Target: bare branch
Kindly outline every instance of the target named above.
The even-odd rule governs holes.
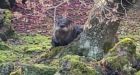
[[[124,10],[125,14],[125,16],[127,16],[126,9],[123,4],[123,0],[121,0],[121,5]]]

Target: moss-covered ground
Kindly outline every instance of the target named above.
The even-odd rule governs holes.
[[[120,40],[124,38],[130,38],[134,40],[136,46],[136,50],[139,54],[140,50],[140,39],[139,35],[136,35],[131,34],[127,35],[119,35],[119,38]]]
[[[50,36],[38,35],[40,34],[30,35],[19,34],[17,35],[16,35],[14,39],[10,39],[6,42],[0,41],[0,63],[4,62],[13,61],[18,61],[25,62],[29,61],[33,58],[37,57],[37,55],[48,50],[50,47],[51,49],[51,41]]]

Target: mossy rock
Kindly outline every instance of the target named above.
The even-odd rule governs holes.
[[[103,47],[104,53],[108,53],[108,52],[115,44],[116,43],[106,42],[105,43]]]
[[[136,53],[136,46],[133,39],[129,38],[125,38],[123,39],[117,43],[115,45],[111,50],[110,48],[109,55],[115,56],[113,55],[117,55],[123,53],[129,55],[135,55]],[[122,53],[117,53],[120,52]]]
[[[10,63],[3,63],[1,64],[0,65],[0,75],[9,75],[14,69],[14,64]]]
[[[22,65],[21,67],[14,71],[9,74],[12,75],[54,75],[56,72],[57,70],[58,69],[52,66],[47,66],[43,64],[35,64],[33,65]]]
[[[134,74],[136,71],[135,67],[134,69],[132,65],[134,63],[131,62],[131,58],[130,60],[127,56],[111,56],[113,57],[108,57],[104,59],[105,63],[104,64],[106,68],[104,69],[108,69],[105,71],[108,71],[106,72],[110,74],[108,75],[110,75],[116,72],[117,74],[128,75],[134,75]]]
[[[23,75],[22,70],[20,67],[19,69],[15,71],[10,73],[10,75]]]
[[[9,10],[5,10],[4,13],[4,18],[3,22],[4,20],[4,25],[6,25],[10,27],[11,25],[12,16],[12,12]]]
[[[62,50],[64,50],[63,47],[55,47],[57,48],[53,48],[45,53],[44,53],[39,57],[42,58],[54,58],[52,57],[57,56],[57,54],[61,53]],[[58,55],[58,57],[59,57],[59,56]]]
[[[133,75],[132,73],[136,72],[135,71],[135,70],[132,66],[136,61],[136,57],[134,56],[138,55],[136,53],[136,46],[133,40],[129,38],[125,38],[123,39],[114,46],[104,58],[103,60],[106,62],[104,64],[109,67],[112,71],[117,71],[123,73],[125,73],[127,75]]]
[[[63,75],[69,74],[72,75],[97,75],[97,71],[93,68],[87,65],[83,62],[81,60],[80,56],[76,55],[68,55],[64,56],[60,61],[61,65],[60,73]]]
[[[51,41],[50,36],[38,35],[40,34],[32,35],[27,35],[17,34],[17,38],[16,39],[12,38],[14,39],[10,39],[6,42],[0,41],[0,63],[2,62],[15,61],[17,60],[23,62],[27,63],[27,62],[32,60],[33,59],[37,57],[42,53],[45,54],[42,52],[49,52],[49,48],[51,47],[51,43],[50,43]],[[51,56],[51,51],[50,54]]]
[[[11,22],[12,18],[12,12],[10,10],[6,9],[4,11],[3,9],[3,14],[0,15],[3,15],[3,18],[1,19],[2,23],[2,25],[0,29],[1,29],[0,34],[5,36],[6,38],[7,39],[13,36],[14,34],[14,28],[13,30]],[[1,36],[0,35],[0,37],[1,37]]]
[[[0,63],[9,62],[14,61],[18,59],[17,55],[11,51],[1,51],[0,54]]]
[[[45,50],[51,48],[51,41],[50,36],[46,36],[38,34],[34,34],[36,35],[19,35],[19,38],[25,42],[23,45],[19,45],[19,47],[25,50],[25,52],[29,53],[30,52],[34,52],[43,51],[47,51]]]
[[[7,44],[2,41],[0,41],[0,50],[10,50],[10,48]]]
[[[128,60],[127,56],[114,56],[110,57],[106,57],[105,60],[108,64],[108,66],[109,64],[111,68],[115,70],[122,70],[125,65],[129,65],[129,58]]]

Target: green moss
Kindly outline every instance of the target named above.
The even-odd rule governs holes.
[[[57,70],[58,69],[52,66],[47,66],[43,64],[35,64],[33,65],[22,65],[22,68],[19,68],[19,69],[15,71],[10,73],[10,75],[54,75],[56,72]]]
[[[72,73],[72,75],[82,75],[82,73],[79,69],[75,69],[71,71]]]
[[[122,70],[125,65],[128,64],[129,64],[129,60],[128,60],[127,56],[111,56],[113,57],[108,57],[104,59],[107,61],[108,65],[110,65],[110,67],[111,67],[115,70]]]
[[[1,41],[0,42],[0,50],[9,50],[10,48],[5,42]]]
[[[11,26],[10,28],[7,28],[9,29],[5,32],[3,33],[9,38],[10,38],[14,37],[15,33],[14,28],[13,30]]]
[[[56,72],[57,70],[58,69],[52,66],[50,66],[52,67],[41,64],[36,64],[34,65],[25,65],[23,66],[23,70],[22,71],[24,75],[54,75]]]
[[[140,75],[140,71],[139,71],[134,74],[136,75]]]
[[[1,41],[0,44],[0,63],[4,62],[15,61],[17,58],[16,54],[15,54],[7,43]]]
[[[23,36],[25,35],[21,36],[22,41],[23,40],[24,40],[26,45],[22,45],[24,46],[25,49],[26,47],[26,51],[35,51],[40,50],[38,51],[43,50],[45,50],[51,48],[51,40],[49,36],[45,36],[37,34],[35,35],[27,35]]]
[[[26,62],[31,60],[33,58],[39,57],[37,56],[40,55],[41,52],[45,52],[45,51],[49,52],[49,48],[51,47],[51,40],[50,36],[45,36],[37,34],[35,35],[27,35],[17,34],[16,39],[13,39],[13,41],[4,42],[0,41],[0,50],[3,50],[1,51],[0,52],[0,62],[4,62],[18,60],[22,62]],[[39,54],[35,56],[33,53],[37,53]],[[57,53],[57,49],[56,52],[54,50],[54,54],[55,53]],[[51,51],[50,54],[48,56],[50,55],[51,57]],[[17,44],[18,43],[20,44]],[[53,55],[53,52],[52,53]]]
[[[60,63],[59,59],[54,59],[50,62],[49,66],[53,66],[57,68],[58,69],[59,69]]]
[[[126,48],[124,49],[128,51],[125,51],[133,55],[134,54],[136,53],[136,46],[134,42],[131,38],[125,38],[123,39],[114,46],[110,51],[111,52],[114,52],[118,49],[116,48],[121,48],[123,51],[123,48]],[[112,53],[112,54],[113,54],[114,53]]]
[[[67,55],[63,57],[62,60],[68,60],[72,62],[79,62],[80,60],[80,56],[76,55]]]
[[[130,38],[126,38],[122,39],[119,43],[123,43],[126,44],[133,43],[133,40]]]
[[[133,40],[136,44],[137,49],[136,47],[136,49],[139,53],[140,47],[140,39],[139,35],[132,34],[128,34],[124,36],[123,35],[119,36],[121,40],[122,39],[128,37],[132,39],[133,39]]]
[[[109,42],[105,42],[104,46],[103,47],[104,53],[106,53],[115,45],[113,43]]]
[[[140,61],[140,53],[136,53],[136,60],[139,61]]]
[[[12,63],[3,63],[1,64],[0,65],[0,75],[9,75],[14,69],[14,64]]]
[[[27,45],[29,46],[25,46],[23,49],[25,53],[26,53],[39,52],[43,50],[42,47],[41,47],[37,45],[38,46],[32,45]]]
[[[15,71],[10,73],[10,75],[24,75],[22,73],[22,69],[21,68]]]
[[[4,25],[10,25],[11,25],[12,15],[12,14],[10,10],[5,10],[4,13]],[[8,27],[9,27],[10,26],[8,26]]]
[[[73,53],[71,54],[77,54],[78,52],[78,46],[75,45],[70,47],[69,48],[70,51],[68,51]]]
[[[15,61],[17,58],[16,54],[10,51],[0,51],[0,63],[4,62]]]
[[[4,13],[3,26],[4,24],[3,29],[6,29],[6,31],[3,30],[3,34],[7,36],[8,38],[13,36],[14,34],[14,30],[11,25],[12,16],[12,12],[9,10],[5,10]]]
[[[56,54],[63,50],[63,47],[57,47],[55,48],[54,48],[50,50],[45,53],[44,53],[38,58],[50,58],[56,55],[58,55]]]
[[[80,56],[74,55],[67,55],[65,56],[60,60],[61,62],[68,61],[71,63],[71,67],[69,72],[68,73],[68,74],[75,75],[96,75],[97,73],[97,71],[91,67],[87,65],[83,62],[81,61]]]

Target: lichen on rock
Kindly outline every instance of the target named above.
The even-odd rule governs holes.
[[[0,20],[0,37],[3,41],[7,41],[7,39],[14,35],[14,28],[13,30],[11,22],[12,18],[12,14],[10,10],[6,9],[0,9],[0,17],[1,15]]]
[[[136,46],[133,40],[134,39],[129,38],[125,38],[120,41],[121,42],[116,43],[116,44],[112,49],[111,48],[109,53],[112,54],[117,53],[117,55],[121,55],[119,56],[126,55],[134,55],[136,52]]]
[[[0,65],[0,75],[9,75],[14,69],[14,64],[10,63],[3,63],[1,64]]]
[[[21,68],[20,68],[17,70],[10,73],[10,75],[54,75],[57,70],[55,67],[51,66],[49,66],[41,64],[35,64],[33,65],[22,65]]]
[[[66,74],[75,75],[96,75],[97,73],[96,69],[92,68],[92,67],[87,65],[83,62],[81,61],[81,57],[77,55],[67,55],[61,58],[63,59],[60,59],[60,70],[59,71],[60,75],[68,75]]]
[[[114,74],[120,74],[118,75],[122,74],[122,75],[124,74],[129,75],[133,75],[136,70],[133,66],[137,62],[136,55],[136,46],[133,40],[129,38],[125,38],[123,39],[114,46],[109,52],[101,61],[104,65],[106,70],[105,74],[109,75]]]

